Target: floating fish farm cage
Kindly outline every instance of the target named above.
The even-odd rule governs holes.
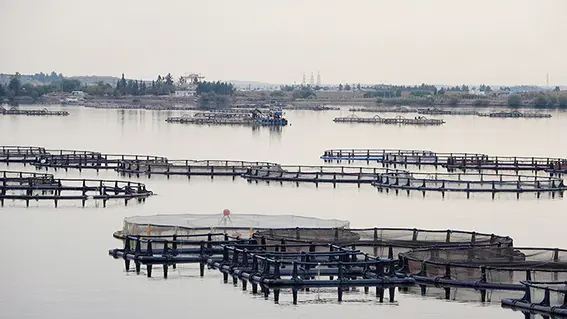
[[[428,190],[442,193],[449,192],[465,192],[469,197],[471,193],[489,193],[493,194],[500,193],[515,193],[519,196],[520,193],[530,192],[536,193],[539,198],[541,193],[561,193],[567,189],[561,178],[550,176],[530,175],[471,173],[430,173],[388,172],[379,175],[377,180],[371,184],[381,190],[385,189],[413,191],[421,191],[425,194]]]
[[[503,305],[523,310],[557,314],[562,314],[565,302],[565,287],[567,280],[567,249],[514,247],[512,238],[493,234],[455,230],[434,230],[403,228],[380,228],[350,229],[348,221],[321,219],[287,215],[230,214],[226,209],[222,214],[198,214],[139,216],[126,218],[122,229],[113,235],[122,242],[122,247],[109,250],[109,256],[123,260],[126,270],[134,263],[136,273],[140,274],[144,265],[147,277],[151,277],[154,270],[162,268],[166,279],[170,269],[176,269],[181,264],[199,264],[199,275],[204,276],[205,268],[221,271],[225,283],[231,282],[236,287],[240,281],[243,291],[250,285],[253,294],[263,294],[266,299],[272,294],[275,303],[279,303],[281,291],[291,295],[292,304],[298,304],[298,291],[320,290],[336,291],[338,301],[342,301],[344,293],[356,287],[362,287],[366,295],[373,286],[380,303],[387,299],[394,302],[396,287],[403,293],[414,293],[451,299],[451,294],[465,290],[482,302],[490,302],[495,293],[508,297],[502,301]],[[520,298],[509,298],[516,295]]]
[[[93,169],[97,170],[106,169],[116,170],[125,161],[137,163],[142,162],[165,162],[168,160],[163,157],[143,155],[106,154],[102,154],[97,152],[83,151],[85,152],[75,151],[57,151],[53,153],[39,155],[33,165],[39,168],[46,168],[63,169],[67,171],[69,169],[76,169],[80,170],[85,169]]]
[[[143,155],[107,154],[89,151],[67,150],[48,150],[38,147],[3,146],[1,150],[0,161],[8,164],[16,162],[34,165],[38,168],[71,169],[112,169],[123,175],[140,177],[156,175],[175,176],[222,176],[241,177],[250,182],[274,182],[314,183],[316,187],[321,183],[336,184],[371,184],[379,190],[393,191],[397,194],[403,189],[409,194],[412,190],[424,192],[435,191],[443,195],[447,192],[463,192],[469,198],[471,193],[491,193],[494,199],[496,193],[515,193],[518,198],[520,193],[533,192],[539,198],[542,193],[550,193],[553,199],[558,193],[561,197],[566,187],[562,179],[563,172],[567,171],[567,159],[526,157],[492,157],[481,154],[457,153],[437,153],[426,150],[376,149],[336,149],[326,150],[321,157],[326,161],[361,161],[382,163],[381,167],[368,167],[324,165],[284,165],[269,162],[226,160],[170,160],[164,157]],[[411,172],[405,169],[411,164],[420,168],[428,166],[448,168],[448,173],[429,173]],[[497,173],[501,170],[514,170],[517,175]],[[521,174],[517,172],[533,170],[533,175]],[[494,174],[486,173],[482,170],[496,170]],[[466,172],[466,169],[474,169],[474,173]],[[405,170],[396,168],[403,165]],[[537,174],[543,171],[549,174]]]
[[[0,106],[0,114],[5,115],[13,115],[36,116],[68,116],[70,112],[64,111],[51,111],[46,108],[40,110],[36,109],[20,109],[16,108],[6,109]]]
[[[16,201],[24,201],[28,208],[31,201],[53,201],[56,208],[59,201],[81,201],[83,208],[88,200],[101,200],[105,207],[108,200],[122,199],[127,206],[129,200],[136,199],[141,202],[153,194],[144,184],[135,182],[112,180],[55,178],[53,175],[48,174],[8,171],[0,171],[0,203],[3,207],[6,200]]]
[[[43,155],[48,153],[43,147],[22,146],[0,146],[0,162],[8,164],[13,163],[21,163],[25,164],[32,163],[36,161],[38,156]]]
[[[127,161],[121,161],[117,169],[119,173],[131,175],[145,175],[150,176],[154,174],[161,175],[183,175],[190,176],[194,175],[215,176],[239,176],[246,172],[249,167],[259,166],[266,167],[273,167],[279,164],[264,162],[255,162],[224,160],[169,160],[147,161]]]
[[[423,116],[418,116],[414,118],[406,118],[402,116],[397,116],[393,118],[383,118],[377,115],[373,117],[359,117],[355,115],[353,115],[346,117],[336,117],[333,121],[337,123],[362,123],[383,124],[406,125],[441,125],[445,123],[445,121],[440,119],[429,119]]]
[[[135,216],[125,218],[123,228],[117,235],[140,235],[144,236],[155,235],[184,235],[203,234],[219,232],[226,233],[235,237],[251,237],[255,230],[279,228],[284,228],[307,227],[313,228],[317,227],[328,228],[349,228],[349,222],[344,220],[326,219],[289,215],[271,215],[231,213],[228,209],[221,214],[170,214],[146,216]]]
[[[402,175],[404,171],[391,170],[386,168],[354,167],[348,166],[321,166],[279,165],[277,166],[258,166],[248,168],[242,177],[250,181],[280,181],[295,182],[330,183],[334,185],[338,183],[362,184],[375,182],[380,174],[396,171]]]
[[[418,114],[429,115],[472,115],[476,116],[479,115],[479,112],[474,110],[465,110],[459,109],[457,110],[451,109],[429,108],[425,109],[418,109],[417,112]]]
[[[404,107],[390,107],[386,108],[382,107],[378,107],[376,108],[350,108],[349,111],[354,112],[359,112],[380,113],[417,113],[418,111],[417,109]]]
[[[524,287],[524,296],[518,299],[506,298],[502,300],[502,305],[503,307],[521,311],[546,315],[559,316],[563,318],[567,317],[567,281],[522,281],[521,283]]]
[[[257,110],[252,110],[246,113],[240,111],[231,113],[219,112],[198,113],[193,116],[187,115],[179,117],[168,117],[165,121],[169,123],[195,124],[218,125],[239,125],[262,126],[286,126],[288,123],[287,119],[283,118],[281,111],[270,111],[265,113],[256,109]]]
[[[507,156],[492,156],[484,154],[472,153],[439,153],[427,150],[380,149],[330,149],[324,151],[320,158],[329,162],[335,161],[339,162],[344,161],[350,162],[359,161],[382,163],[385,166],[402,167],[415,166],[421,167],[424,166],[443,167],[449,170],[476,170],[513,171],[544,171],[553,174],[561,174],[567,171],[567,159],[557,158],[535,157]]]
[[[393,257],[417,248],[432,247],[462,246],[468,245],[511,247],[514,241],[509,237],[482,233],[457,230],[434,230],[402,228],[366,228],[362,229],[340,228],[277,228],[277,229],[256,230],[254,237],[259,240],[264,240],[269,243],[277,243],[283,241],[301,241],[320,244],[329,244],[354,247],[378,257]]]
[[[428,287],[444,287],[446,299],[449,299],[451,287],[457,288],[462,287],[475,289],[480,292],[481,301],[486,301],[486,290],[496,289],[497,290],[524,291],[525,287],[520,282],[524,280],[553,281],[567,281],[567,251],[554,248],[532,248],[510,247],[480,246],[462,246],[460,247],[439,247],[419,249],[415,249],[399,255],[400,262],[403,267],[403,272],[411,276],[421,288],[421,293],[425,294]]]
[[[383,302],[387,290],[389,301],[394,301],[396,287],[408,292],[416,283],[427,286],[427,280],[405,271],[413,266],[403,254],[418,251],[420,247],[430,247],[462,249],[463,245],[474,248],[512,249],[512,238],[489,234],[451,230],[431,230],[386,228],[348,229],[348,221],[324,220],[294,216],[279,216],[245,215],[236,222],[230,222],[231,213],[226,211],[222,215],[188,214],[184,219],[176,215],[125,218],[124,229],[113,235],[123,243],[123,248],[111,249],[108,254],[114,258],[124,260],[125,269],[130,272],[130,265],[134,262],[136,273],[140,274],[144,265],[148,278],[157,269],[163,269],[163,276],[167,278],[169,269],[176,269],[181,264],[199,264],[199,275],[204,276],[206,266],[221,271],[225,284],[231,276],[234,286],[240,281],[244,291],[250,283],[253,294],[262,293],[267,298],[272,292],[274,302],[279,303],[281,290],[291,291],[293,304],[298,302],[298,291],[316,288],[336,289],[338,301],[342,300],[344,292],[356,287],[363,287],[365,295],[369,293],[369,288],[376,287],[376,296]],[[294,227],[280,228],[282,218],[294,224],[315,224],[322,227]],[[442,287],[470,287],[470,281],[442,283]],[[488,289],[508,289],[507,285],[495,285],[491,282],[481,287]],[[343,227],[325,227],[326,224],[335,224]],[[432,279],[436,284],[440,280]]]
[[[303,106],[297,105],[299,106],[287,106],[286,105],[285,110],[303,110],[320,111],[339,110],[341,109],[338,107],[334,107],[318,105],[314,106],[306,106],[308,105]]]
[[[539,112],[529,113],[531,112],[525,112],[513,111],[511,112],[505,112],[483,113],[479,113],[479,116],[485,117],[498,118],[551,118],[552,116],[553,115]]]

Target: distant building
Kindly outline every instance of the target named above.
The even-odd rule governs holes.
[[[194,97],[196,94],[196,90],[194,89],[188,89],[186,90],[177,90],[174,92],[174,96],[177,97],[183,98],[190,97]]]
[[[85,95],[86,94],[82,91],[72,91],[71,94],[73,96],[84,97]]]
[[[486,95],[484,91],[480,91],[479,89],[473,88],[474,89],[470,89],[468,93],[472,95]]]

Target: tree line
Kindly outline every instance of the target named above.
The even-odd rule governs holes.
[[[63,75],[53,72],[50,74],[39,73],[22,76],[20,73],[13,74],[6,85],[0,84],[0,99],[6,98],[10,100],[20,97],[28,97],[35,100],[44,95],[55,92],[63,92],[70,93],[74,91],[83,91],[89,95],[98,96],[119,96],[130,95],[134,96],[153,95],[168,95],[180,88],[175,84],[173,76],[169,73],[164,76],[158,75],[156,80],[149,81],[126,79],[124,73],[114,86],[108,83],[101,81],[91,85],[82,84],[79,80],[65,77]],[[218,81],[214,82],[203,81],[197,83],[196,94],[200,95],[203,93],[213,93],[219,95],[233,95],[235,89],[232,83]],[[32,79],[40,82],[44,81],[48,84],[36,85],[29,83],[23,83],[23,76],[27,80]]]
[[[34,85],[30,83],[22,84],[21,75],[17,73],[11,77],[9,81],[6,85],[0,84],[0,98],[5,99],[3,98],[13,99],[17,97],[28,97],[35,100],[43,95],[54,92],[67,92],[69,93],[73,91],[80,90],[82,86],[80,81],[63,77],[58,75],[56,77],[52,77],[57,79],[51,83],[40,85]]]

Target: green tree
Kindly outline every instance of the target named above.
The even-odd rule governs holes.
[[[544,94],[540,94],[532,102],[535,107],[546,107],[548,103],[548,101],[545,95]]]
[[[0,102],[1,104],[1,99],[7,95],[7,91],[5,87],[0,82]]]
[[[456,97],[452,97],[449,101],[449,105],[453,106],[457,106],[459,103],[459,99]]]
[[[361,91],[361,86],[359,82],[356,87],[357,90],[360,91]]]
[[[558,86],[556,86],[553,91],[555,92],[559,92],[560,91],[560,87]]]
[[[343,89],[343,85],[341,84],[340,83],[338,87],[339,91],[342,91]]]
[[[508,100],[507,102],[509,106],[514,107],[518,107],[522,105],[522,99],[520,95],[515,94],[511,94],[508,98]]]
[[[14,76],[12,76],[8,84],[8,90],[11,96],[19,96],[21,93],[21,88],[20,73],[16,72]]]
[[[560,96],[558,99],[558,106],[562,108],[567,108],[567,96]]]
[[[119,79],[120,85],[120,89],[121,87],[120,94],[126,94],[127,82],[125,78],[124,73],[123,72],[120,81]]]
[[[305,99],[316,96],[314,92],[310,89],[309,88],[305,88],[303,89],[294,91],[292,95],[294,99],[297,99],[302,98],[300,99]]]
[[[554,107],[558,105],[558,98],[554,95],[548,95],[547,98],[547,106],[550,107]]]
[[[81,84],[79,80],[75,79],[71,79],[63,78],[60,82],[60,87],[61,91],[66,92],[70,92],[78,90],[81,88]]]
[[[346,85],[345,83],[344,90],[346,91],[350,91],[351,90],[351,86],[347,83]]]
[[[174,82],[173,77],[171,74],[172,73],[168,73],[165,78],[165,84],[168,86],[173,86]]]
[[[285,95],[285,93],[284,92],[280,90],[275,90],[277,91],[273,91],[270,93],[270,97],[284,97]]]

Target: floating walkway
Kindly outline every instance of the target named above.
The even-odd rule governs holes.
[[[28,208],[30,201],[53,201],[56,208],[59,201],[68,201],[70,200],[81,201],[84,208],[87,200],[102,200],[105,207],[108,200],[123,199],[127,206],[129,199],[136,199],[140,202],[153,194],[151,191],[147,190],[145,185],[141,183],[127,181],[109,180],[85,179],[55,179],[52,175],[21,172],[3,171],[0,174],[0,203],[3,207],[5,200],[16,200],[25,201]]]
[[[348,166],[300,166],[302,165],[293,166],[279,165],[270,167],[263,166],[253,167],[250,168],[241,176],[249,181],[265,181],[294,182],[298,183],[302,182],[321,183],[331,183],[336,186],[337,183],[364,184],[372,183],[377,180],[379,175],[385,173],[395,171],[384,168],[354,167]],[[401,174],[404,172],[397,171]]]
[[[551,248],[536,248],[464,246],[465,247],[451,247],[416,249],[409,252],[400,254],[400,262],[403,266],[403,273],[410,275],[421,288],[421,292],[424,296],[428,287],[445,287],[445,298],[449,300],[451,287],[471,288],[479,291],[482,303],[486,301],[488,290],[524,291],[525,288],[521,281],[533,278],[543,281],[567,281],[567,250]]]
[[[51,111],[46,108],[40,110],[34,109],[17,109],[19,108],[6,109],[2,107],[0,107],[0,114],[5,115],[13,115],[36,116],[68,116],[70,112],[64,111]]]
[[[354,112],[359,112],[380,113],[417,113],[418,111],[417,109],[404,107],[394,107],[387,108],[379,107],[381,108],[376,107],[378,108],[350,108],[349,111]]]
[[[483,154],[469,153],[439,153],[423,150],[381,149],[330,149],[324,151],[320,158],[328,162],[335,161],[339,162],[344,161],[351,162],[358,161],[375,162],[382,163],[386,166],[399,166],[407,167],[410,165],[419,167],[424,166],[444,167],[450,170],[460,169],[465,171],[470,170],[519,171],[545,171],[554,174],[562,174],[567,172],[567,159],[538,157],[504,156],[491,156]]]
[[[293,244],[285,246],[285,250],[271,252],[259,245],[255,246],[224,246],[224,250],[222,260],[209,259],[207,263],[211,268],[219,270],[223,275],[223,280],[226,284],[230,275],[235,286],[241,279],[243,291],[247,289],[247,284],[251,283],[253,295],[257,293],[260,287],[265,298],[269,297],[271,290],[274,296],[274,303],[278,304],[281,289],[292,289],[292,302],[295,306],[298,302],[298,291],[311,288],[337,287],[337,299],[340,303],[343,299],[343,292],[355,287],[364,287],[365,293],[369,293],[369,287],[375,287],[379,302],[384,302],[384,291],[388,289],[389,302],[395,302],[395,288],[412,286],[414,282],[412,278],[406,277],[398,277],[395,272],[395,265],[398,261],[394,259],[372,257],[357,250],[351,250],[327,244],[327,252],[318,252],[320,245],[312,245]]]
[[[537,193],[538,197],[541,193],[550,192],[553,194],[557,191],[561,193],[567,189],[561,178],[551,176],[491,174],[479,173],[475,174],[469,173],[408,173],[391,172],[378,175],[378,180],[371,184],[381,190],[386,189],[413,191],[422,191],[424,195],[428,191],[434,191],[443,193],[448,192],[465,192],[469,198],[470,193],[492,193],[493,197],[496,193],[515,193],[519,196],[520,193],[530,192]]]
[[[559,316],[563,319],[567,314],[567,281],[520,281],[524,288],[524,296],[520,299],[506,298],[502,300],[502,306],[506,308],[540,314],[545,318],[550,318],[547,316]]]
[[[135,263],[135,268],[136,274],[140,274],[142,264],[146,267],[146,273],[148,278],[152,277],[153,265],[162,266],[164,279],[168,277],[169,266],[176,270],[178,264],[187,264],[200,263],[200,276],[204,276],[204,271],[207,260],[212,259],[221,260],[221,255],[224,249],[221,245],[241,243],[249,243],[251,240],[243,240],[220,233],[210,233],[208,234],[178,235],[176,234],[170,236],[154,235],[141,236],[137,235],[125,235],[119,238],[124,241],[124,248],[113,249],[109,250],[109,255],[116,259],[120,258],[124,260],[126,271],[130,271],[131,262]]]
[[[505,112],[483,113],[479,113],[478,115],[482,117],[503,118],[550,118],[553,116],[550,114],[543,113],[537,112],[533,113],[525,112],[514,111],[510,112]]]
[[[429,115],[472,115],[476,116],[480,113],[474,110],[446,109],[432,108],[428,108],[426,109],[418,109],[417,112],[418,114]]]
[[[149,177],[152,175],[164,175],[169,176],[173,175],[194,176],[239,176],[245,173],[251,167],[257,166],[268,167],[278,166],[277,164],[265,162],[234,161],[230,160],[176,160],[142,161],[127,161],[121,161],[117,169],[119,173],[138,176],[145,175]]]
[[[353,115],[346,117],[339,117],[332,120],[337,123],[361,123],[384,124],[407,125],[441,125],[445,123],[445,121],[440,119],[429,119],[423,116],[419,116],[414,118],[406,118],[402,116],[398,116],[393,118],[383,118],[377,115],[369,118],[359,117],[355,115]]]

